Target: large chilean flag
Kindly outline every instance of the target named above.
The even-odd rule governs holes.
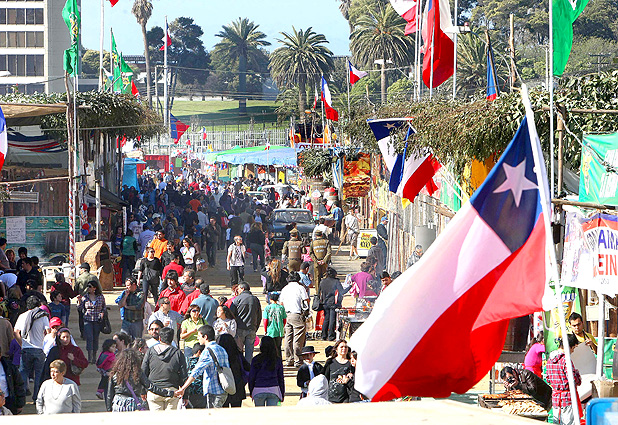
[[[542,211],[550,211],[546,201],[544,209],[541,202],[549,199],[544,163],[537,164],[543,179],[539,184],[535,173],[533,151],[542,159],[532,111],[528,106],[527,114],[513,139],[485,181],[430,247],[420,261],[407,270],[380,295],[369,318],[353,335],[349,345],[358,352],[355,388],[375,401],[388,400],[405,395],[437,397],[447,397],[453,392],[464,393],[482,379],[496,362],[503,348],[509,319],[542,310],[542,299],[546,286],[546,219]]]
[[[406,20],[407,24],[405,28],[404,35],[409,35],[417,31],[417,14],[418,0],[390,0],[391,5],[399,15],[400,15]]]
[[[444,30],[453,27],[450,10],[449,0],[427,0],[427,4],[423,18],[425,22],[422,32],[424,47],[424,53],[422,74],[424,83],[428,87],[432,84],[434,88],[440,85],[453,75],[454,69],[454,43],[450,36]],[[432,67],[430,66],[433,58],[433,81],[431,77]]]
[[[3,112],[0,107],[0,171],[1,171],[7,155],[8,149],[8,145],[7,126],[5,117]]]

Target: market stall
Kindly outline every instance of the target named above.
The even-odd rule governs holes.
[[[343,307],[337,310],[337,323],[338,339],[349,339],[352,335],[368,318],[373,308],[373,306],[377,298],[376,296],[365,296],[367,297],[357,299],[355,305],[352,307]]]
[[[478,405],[483,408],[498,412],[514,415],[537,420],[546,421],[548,417],[548,411],[544,408],[529,395],[517,390],[498,394],[480,394],[478,397]]]

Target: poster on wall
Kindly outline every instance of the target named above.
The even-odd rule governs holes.
[[[9,244],[24,244],[26,241],[26,217],[22,216],[20,217],[6,217],[6,239]]]
[[[359,153],[357,159],[353,161],[345,160],[343,174],[343,199],[352,198],[362,198],[368,195],[371,185],[371,162],[370,164],[371,154]]]
[[[358,255],[361,257],[367,257],[369,250],[371,247],[370,239],[373,237],[377,237],[377,230],[373,229],[361,229],[357,241],[357,245]]]
[[[590,202],[609,205],[618,205],[618,174],[615,172],[615,168],[618,164],[618,132],[613,134],[595,135],[585,135],[583,138],[583,146],[581,158],[579,192],[579,202]]]

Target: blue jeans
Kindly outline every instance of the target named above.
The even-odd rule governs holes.
[[[256,407],[265,406],[277,406],[279,402],[279,398],[276,394],[270,393],[258,393],[253,398],[254,404]]]
[[[259,270],[263,269],[265,264],[264,254],[264,245],[254,244],[256,243],[251,243],[250,248],[252,252],[252,256],[253,266],[254,271],[258,271],[258,264],[259,266]],[[259,265],[258,262],[258,256],[259,258]]]
[[[84,332],[86,339],[87,351],[93,351],[96,356],[98,349],[99,335],[101,327],[100,323],[98,322],[84,321]]]
[[[45,355],[42,349],[34,348],[22,348],[21,362],[19,368],[20,373],[26,389],[29,387],[29,377],[32,371],[35,377],[33,393],[33,400],[36,401],[41,382],[45,359]]]
[[[251,363],[253,356],[255,339],[256,337],[256,332],[251,330],[245,329],[237,329],[236,337],[238,342],[240,346],[244,348],[244,355],[246,360]]]
[[[142,338],[143,334],[143,319],[135,322],[130,322],[126,320],[122,321],[121,329],[134,338]]]

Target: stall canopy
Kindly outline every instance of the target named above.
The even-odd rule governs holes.
[[[127,185],[129,187],[133,187],[137,189],[135,190],[140,190],[137,177],[137,164],[146,164],[146,162],[133,158],[125,158],[124,162],[123,181],[123,185]]]
[[[293,148],[283,148],[272,151],[264,151],[264,150],[246,153],[232,153],[218,156],[217,162],[224,162],[232,164],[245,164],[268,165],[291,166],[297,166],[297,151]]]
[[[258,152],[271,152],[275,150],[286,149],[286,147],[282,146],[270,146],[269,151],[267,151],[265,146],[258,146],[243,148],[237,146],[233,148],[228,150],[208,153],[203,155],[199,158],[210,164],[213,164],[217,162],[227,162],[220,159],[220,156],[226,155],[235,154],[243,155],[249,153]]]

